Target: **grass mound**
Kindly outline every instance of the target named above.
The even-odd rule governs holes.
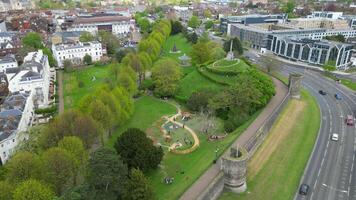
[[[221,59],[207,66],[207,69],[212,72],[214,73],[223,74],[227,74],[234,75],[245,72],[246,71],[251,67],[242,60],[241,59],[231,60]]]

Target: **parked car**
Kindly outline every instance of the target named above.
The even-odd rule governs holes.
[[[334,95],[337,100],[342,100],[342,98],[340,94],[337,93]]]
[[[349,126],[354,126],[354,119],[352,115],[347,115],[346,119],[345,120],[346,124]]]
[[[310,186],[306,184],[302,184],[300,187],[299,192],[299,194],[303,195],[307,195],[308,193],[309,187]]]
[[[337,133],[333,133],[331,137],[331,140],[334,141],[338,141],[339,139],[339,135]]]
[[[324,95],[328,94],[324,91],[322,90],[321,90],[319,90],[319,94]]]

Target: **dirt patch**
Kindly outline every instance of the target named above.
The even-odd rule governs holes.
[[[255,154],[251,159],[248,165],[248,174],[249,178],[253,178],[259,171],[268,160],[273,153],[283,141],[290,133],[299,116],[303,113],[303,109],[306,107],[306,102],[299,100],[291,100],[285,111],[284,110],[283,115],[276,123],[272,128],[270,133],[266,139]]]

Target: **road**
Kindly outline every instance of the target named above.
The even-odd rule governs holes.
[[[319,104],[322,117],[318,136],[311,156],[304,172],[301,182],[310,185],[308,195],[304,196],[298,194],[299,187],[296,191],[295,199],[299,200],[303,199],[330,200],[347,200],[356,199],[356,170],[354,169],[355,161],[356,143],[355,138],[356,134],[356,130],[354,126],[347,126],[345,122],[345,117],[350,114],[356,114],[356,97],[351,90],[330,80],[325,78],[317,72],[310,70],[306,70],[302,67],[287,63],[283,63],[282,74],[299,73],[304,75],[302,83],[305,88],[310,91],[312,95],[316,98]],[[258,62],[260,58],[256,53],[248,52],[248,56]],[[330,136],[334,133],[339,134],[339,142],[331,141]],[[334,97],[335,92],[341,94],[343,100],[336,100]],[[319,89],[327,92],[327,95],[323,96],[318,93]]]

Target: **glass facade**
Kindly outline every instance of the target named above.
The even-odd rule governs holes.
[[[306,60],[307,61],[309,57],[309,54],[310,50],[309,46],[305,45],[307,46],[304,46],[302,53],[302,57],[301,58],[302,60]]]

